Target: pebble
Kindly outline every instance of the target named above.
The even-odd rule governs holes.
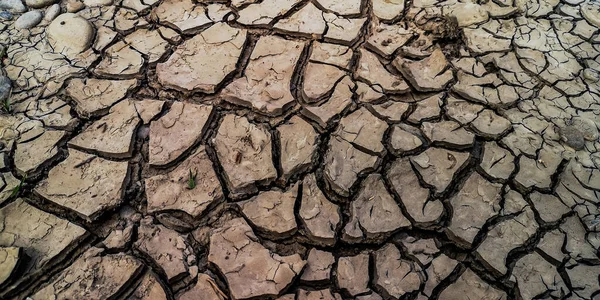
[[[60,5],[58,4],[54,4],[46,9],[45,15],[44,19],[47,21],[51,21],[55,19],[60,13]]]
[[[7,20],[11,20],[13,17],[12,13],[11,13],[7,11],[3,11],[1,12],[0,13],[0,19]]]
[[[66,6],[67,12],[74,13],[79,11],[85,7],[84,3],[78,0],[68,0]]]
[[[5,76],[0,76],[0,101],[4,101],[10,94],[11,86],[11,82],[9,78]]]
[[[21,0],[0,0],[0,9],[4,9],[9,10],[15,12],[20,12],[18,13],[26,12],[27,10],[26,6],[23,4]]]
[[[596,82],[600,81],[600,74],[596,71],[592,69],[585,69],[583,72],[583,76],[586,81],[596,83]]]
[[[28,29],[32,28],[38,24],[39,24],[42,19],[43,15],[44,14],[40,11],[34,10],[36,11],[30,11],[20,16],[15,22],[15,28],[20,29]]]
[[[574,126],[570,125],[560,129],[560,135],[562,140],[569,146],[576,150],[580,150],[584,148],[585,144],[584,134]]]
[[[56,2],[56,0],[25,0],[27,6],[31,7],[32,8],[43,8],[48,6]]]

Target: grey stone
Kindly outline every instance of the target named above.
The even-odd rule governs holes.
[[[17,12],[22,13],[27,11],[27,7],[23,4],[21,0],[1,0],[0,3],[0,9],[5,9],[13,12]]]
[[[14,24],[15,28],[20,29],[29,29],[35,27],[41,21],[43,17],[43,13],[40,11],[30,11],[22,15],[16,20]]]
[[[58,4],[54,4],[49,7],[46,10],[44,18],[47,21],[51,21],[53,20],[60,14],[61,10],[60,5]]]
[[[3,101],[9,97],[11,90],[11,81],[8,77],[4,76],[0,76],[0,101]]]
[[[46,7],[56,2],[56,0],[25,0],[27,6],[31,7],[32,8],[41,8]]]

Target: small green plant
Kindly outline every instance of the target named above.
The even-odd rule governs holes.
[[[6,99],[2,101],[2,111],[3,111],[8,114],[12,113],[12,108],[10,100],[10,97],[7,97]]]
[[[25,181],[26,180],[26,176],[24,176],[21,180],[18,185],[14,187],[10,196],[10,198],[17,196],[22,188]]]
[[[188,189],[192,190],[193,189],[196,187],[197,183],[196,184],[197,170],[196,172],[192,172],[192,169],[189,169],[189,173],[188,182],[187,180]]]

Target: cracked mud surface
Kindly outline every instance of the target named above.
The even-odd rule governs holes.
[[[581,0],[494,0],[490,1],[382,0],[0,0],[0,100],[0,299],[122,299],[169,300],[280,299],[284,300],[351,299],[600,299],[600,2]]]

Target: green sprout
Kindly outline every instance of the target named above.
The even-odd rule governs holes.
[[[21,180],[18,185],[14,187],[10,196],[10,198],[17,196],[22,188],[27,176],[24,176]]]
[[[187,183],[188,187],[188,189],[192,190],[193,189],[196,187],[197,183],[196,184],[197,170],[194,174],[194,172],[192,172],[192,169],[189,169],[189,175]]]
[[[5,113],[9,114],[12,113],[12,109],[10,99],[10,97],[7,97],[6,99],[2,101],[2,109]]]

